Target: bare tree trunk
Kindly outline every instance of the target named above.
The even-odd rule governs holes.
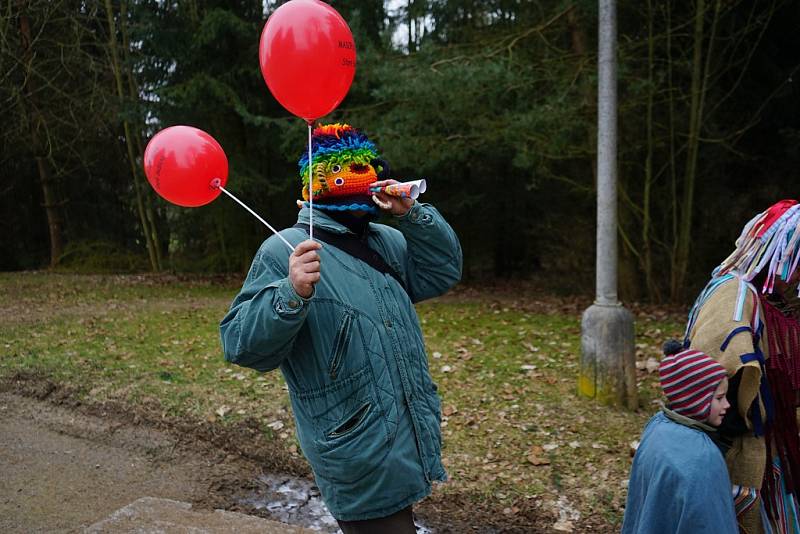
[[[588,60],[587,44],[587,38],[585,30],[581,25],[577,6],[567,11],[567,21],[570,32],[572,50],[577,57],[578,63],[577,68],[582,68]],[[582,76],[580,82],[582,101],[582,107],[586,109],[587,137],[587,153],[592,154],[596,146],[595,129],[591,126],[596,114],[596,102],[592,85],[588,76]],[[594,157],[590,155],[588,161],[591,172],[593,187],[596,187],[596,163]]]
[[[139,91],[131,65],[130,58],[130,43],[127,28],[127,0],[120,0],[120,12],[123,60],[126,66],[125,72],[128,84],[129,98],[135,100],[139,100]],[[148,192],[146,188],[142,192],[142,198],[155,252],[157,271],[163,270],[163,261],[161,247],[161,243],[158,232],[157,219],[153,207],[153,195]],[[139,126],[137,124],[135,139],[135,153],[137,160],[143,156],[143,151]]]
[[[224,218],[222,214],[220,214],[218,224],[216,224],[217,237],[219,241],[221,251],[223,255],[225,266],[226,272],[231,272],[231,267],[230,258],[228,253],[227,244],[224,233],[223,228],[225,227],[224,222]]]
[[[123,124],[129,161],[134,182],[137,205],[143,232],[146,242],[152,270],[156,273],[159,269],[159,264],[150,226],[146,213],[134,152],[133,138],[128,120],[123,120]],[[111,55],[117,92],[121,104],[124,100],[125,95],[123,87],[121,68],[117,51],[116,26],[114,20],[114,13],[112,7],[111,0],[105,0],[105,4],[107,16],[109,33],[109,47]]]
[[[568,26],[570,31],[571,45],[573,51],[576,55],[580,66],[586,61],[587,51],[587,38],[584,29],[580,24],[577,7],[573,6],[567,13],[566,17]],[[584,75],[581,90],[583,100],[582,104],[585,106],[591,106],[592,97],[591,86],[586,80]]]
[[[705,0],[697,0],[695,15],[694,36],[693,66],[690,93],[691,97],[688,138],[687,144],[688,152],[684,175],[682,207],[679,225],[679,232],[677,240],[671,278],[670,297],[673,302],[680,300],[688,264],[688,244],[686,240],[690,237],[690,232],[696,163],[696,149],[698,145],[699,110],[702,69],[702,51],[704,31]]]
[[[653,275],[651,228],[651,208],[650,204],[653,179],[653,103],[655,90],[653,77],[654,67],[654,45],[652,0],[648,0],[647,5],[648,29],[648,87],[646,111],[646,125],[647,151],[645,163],[645,175],[642,204],[642,248],[641,259],[649,301],[660,301],[660,293]]]
[[[702,47],[704,35],[704,22],[705,0],[698,0],[695,17],[693,67],[691,90],[690,119],[687,144],[687,160],[684,175],[682,206],[678,240],[671,279],[671,299],[675,302],[680,301],[683,295],[690,251],[693,207],[701,126],[713,47],[720,10],[720,0],[716,1],[715,12],[709,36],[708,50],[703,58]]]
[[[407,5],[407,14],[408,36],[408,52],[412,54],[415,50],[414,31],[414,27],[413,8],[414,0],[408,0]]]
[[[677,254],[678,232],[677,178],[675,142],[675,106],[672,63],[672,24],[670,3],[666,1],[665,5],[667,33],[666,35],[667,67],[669,131],[669,160],[671,201],[671,229],[672,247],[670,251],[670,263],[673,268]]]
[[[185,7],[194,26],[197,26],[199,23],[199,11],[198,6],[196,0],[180,0],[179,3]]]
[[[59,200],[47,159],[45,154],[46,150],[39,133],[39,128],[45,126],[44,120],[37,109],[34,96],[35,92],[33,70],[33,57],[30,21],[26,12],[27,2],[20,0],[17,4],[20,13],[19,22],[26,76],[26,80],[22,90],[23,97],[19,102],[28,115],[31,140],[31,146],[35,156],[43,197],[43,206],[45,210],[48,224],[50,243],[50,267],[57,266],[63,253],[64,244],[63,237],[63,227],[62,204]]]
[[[63,231],[62,204],[57,198],[57,194],[53,185],[53,181],[46,158],[41,155],[37,155],[36,158],[42,189],[44,206],[47,216],[50,241],[50,267],[57,266],[63,253]]]

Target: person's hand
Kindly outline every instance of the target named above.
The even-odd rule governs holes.
[[[391,213],[392,215],[399,216],[405,215],[415,203],[415,199],[397,197],[380,192],[373,194],[373,201],[382,209]],[[371,184],[370,187],[384,187],[393,184],[401,183],[396,180],[392,179],[378,181]]]
[[[320,279],[320,258],[317,250],[321,249],[321,244],[315,241],[309,239],[299,243],[289,258],[289,279],[296,293],[303,298],[310,298],[314,291],[314,286]]]

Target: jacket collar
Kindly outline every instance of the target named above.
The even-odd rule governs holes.
[[[669,409],[662,403],[661,408],[666,417],[677,423],[703,432],[716,434],[717,430],[716,428],[687,417]]]
[[[345,226],[339,223],[327,215],[323,210],[315,209],[313,215],[313,223],[314,227],[318,227],[333,233],[345,233],[350,231]],[[310,208],[307,206],[303,206],[299,211],[297,220],[299,223],[310,224]]]
[[[720,451],[724,458],[732,444],[732,439],[728,436],[721,434],[718,429],[709,425],[691,419],[666,408],[662,402],[661,407],[663,412],[666,417],[674,422],[702,432],[707,435]]]

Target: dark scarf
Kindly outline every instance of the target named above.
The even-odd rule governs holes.
[[[377,219],[377,215],[370,213],[366,213],[360,216],[355,215],[353,211],[330,211],[326,214],[334,220],[347,228],[362,240],[366,238],[366,234],[368,229],[369,223]]]

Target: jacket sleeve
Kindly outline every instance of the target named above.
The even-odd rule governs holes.
[[[264,371],[275,369],[291,352],[295,338],[303,325],[309,312],[310,300],[298,296],[288,278],[288,265],[289,251],[282,242],[273,236],[262,245],[255,257],[243,286],[220,325],[221,339],[225,360],[238,365]]]
[[[405,237],[407,250],[406,269],[407,279],[413,302],[417,302],[442,295],[462,278],[462,251],[458,238],[451,227],[434,207],[428,204],[415,203],[407,213],[399,218],[397,227]]]

